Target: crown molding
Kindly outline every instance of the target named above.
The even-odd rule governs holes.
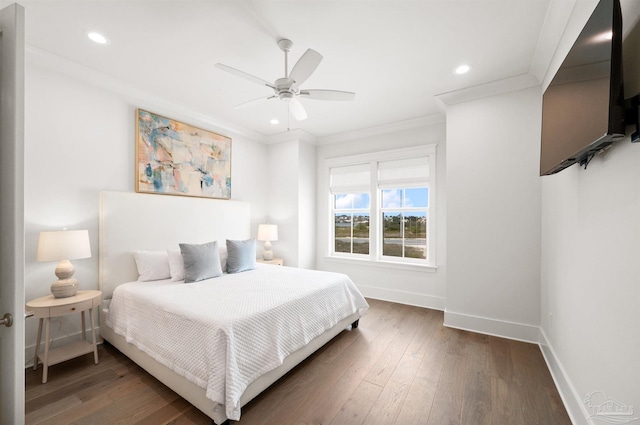
[[[447,106],[472,100],[529,88],[539,85],[548,78],[549,71],[554,62],[559,43],[565,32],[575,8],[576,0],[551,0],[549,4],[528,73],[505,79],[440,94],[435,96],[439,104],[440,109],[444,112]]]
[[[328,136],[317,139],[317,145],[326,145],[339,142],[343,142],[371,137],[386,134],[392,133],[440,124],[445,122],[445,115],[439,113],[426,116],[367,128]]]
[[[230,137],[239,136],[261,143],[266,143],[266,136],[240,126],[230,125],[214,118],[209,115],[167,100],[144,91],[119,79],[95,69],[73,61],[32,45],[26,45],[26,62],[46,68],[77,79],[119,95],[124,99],[130,102],[135,106],[165,114],[170,114],[173,118],[187,121],[191,124],[196,125],[210,129]]]
[[[283,142],[292,141],[302,141],[309,144],[313,145],[317,145],[317,138],[309,133],[299,128],[276,134],[267,137],[265,143],[268,144],[275,144]]]
[[[541,82],[545,80],[545,76],[548,74],[559,46],[559,42],[562,38],[575,6],[576,0],[551,0],[549,4],[530,67],[529,73],[535,76]]]
[[[539,80],[533,75],[528,73],[513,77],[463,89],[440,94],[434,97],[439,101],[441,109],[446,110],[447,106],[496,95],[522,90],[540,85]]]

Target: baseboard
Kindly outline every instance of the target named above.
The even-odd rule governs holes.
[[[582,399],[575,389],[564,368],[557,357],[545,334],[544,330],[540,329],[540,348],[548,368],[565,407],[573,425],[592,425],[592,423],[588,418],[588,412],[586,412]]]
[[[53,339],[49,348],[52,349],[80,341],[82,338],[82,332],[78,330],[78,332],[70,335],[66,335]],[[33,367],[33,363],[35,352],[35,344],[25,347],[25,368]],[[100,328],[96,326],[95,330],[96,340],[99,345],[102,340],[99,336],[100,334]],[[40,347],[41,352],[44,350],[44,335]],[[89,328],[87,331],[87,338],[91,341],[91,336]]]
[[[539,327],[525,324],[504,321],[488,318],[452,312],[445,309],[444,320],[444,325],[448,327],[464,330],[521,341],[538,344],[539,342]]]
[[[363,285],[358,285],[358,288],[365,297],[404,304],[427,308],[441,311],[445,309],[445,298],[441,297],[394,290]]]

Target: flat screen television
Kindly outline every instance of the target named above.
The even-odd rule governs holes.
[[[556,173],[576,163],[586,166],[593,156],[607,148],[614,142],[623,138],[625,133],[625,118],[622,59],[622,18],[619,0],[600,0],[594,11],[543,95],[541,156],[540,161],[540,175],[548,175]]]

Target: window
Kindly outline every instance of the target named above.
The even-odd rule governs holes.
[[[357,193],[353,194],[338,194],[334,196],[334,231],[335,253],[369,254],[370,204],[370,198],[368,193]]]
[[[381,208],[382,220],[382,256],[422,259],[427,259],[427,233],[428,201],[428,188],[424,187],[414,188],[390,189],[382,190],[382,204]]]
[[[377,187],[380,192],[381,236],[381,257],[395,257],[407,259],[419,259],[426,260],[428,256],[427,241],[427,227],[429,196],[429,156],[423,156],[386,161],[377,162]]]
[[[339,254],[361,254],[368,255],[370,251],[370,169],[369,164],[359,164],[332,168],[330,174],[330,189],[332,196],[333,238],[334,247],[333,252]]]
[[[327,160],[329,177],[331,234],[329,256],[388,262],[435,265],[434,238],[434,197],[435,146],[430,146]]]

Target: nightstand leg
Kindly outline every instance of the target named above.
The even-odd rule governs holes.
[[[85,311],[82,311],[81,314],[82,335],[82,339],[85,341],[87,341],[86,335],[85,316]]]
[[[94,319],[93,308],[89,308],[90,323],[91,329],[92,341],[94,352],[94,358],[95,364],[98,364],[98,355],[96,339],[95,330]]]
[[[47,318],[45,328],[45,346],[43,360],[43,376],[42,383],[46,383],[48,375],[48,358],[50,342],[50,328],[51,318]]]
[[[34,358],[33,365],[33,370],[37,370],[38,364],[38,357],[40,346],[42,334],[43,320],[45,319],[41,318],[39,320],[37,339]]]

